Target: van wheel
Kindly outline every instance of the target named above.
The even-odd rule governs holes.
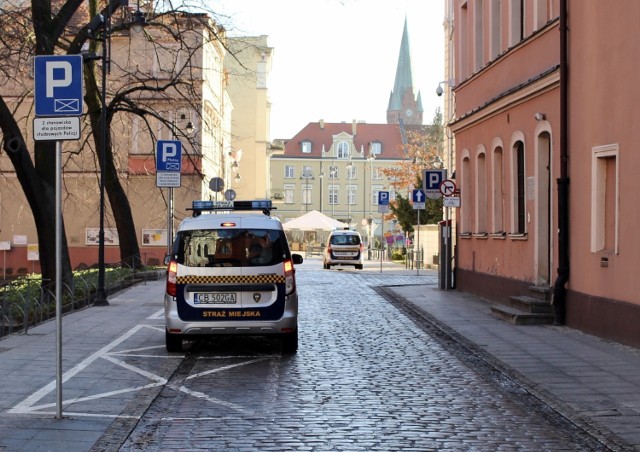
[[[182,335],[176,334],[171,334],[167,331],[165,331],[166,350],[171,353],[182,352]]]
[[[328,269],[327,270],[331,268],[331,265],[329,264],[324,264],[324,269]]]
[[[359,270],[362,270],[363,268],[363,264],[358,264],[354,266],[356,267],[355,268]]]
[[[293,354],[297,352],[298,346],[298,333],[296,329],[296,332],[283,334],[281,337],[281,342],[282,352],[286,354]]]

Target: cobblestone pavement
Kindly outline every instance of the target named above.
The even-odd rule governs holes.
[[[338,450],[352,451],[431,450],[605,450],[601,445],[531,396],[514,382],[493,372],[473,367],[463,355],[443,345],[422,326],[381,296],[374,288],[381,285],[422,285],[426,288],[436,285],[436,274],[423,269],[421,276],[411,272],[378,272],[374,265],[368,264],[365,270],[322,270],[320,260],[310,259],[298,268],[298,285],[300,297],[300,348],[296,356],[281,355],[275,342],[254,339],[234,340],[219,339],[194,343],[184,359],[152,402],[133,430],[116,422],[93,450],[110,450],[127,437],[120,450],[237,450],[241,451]]]

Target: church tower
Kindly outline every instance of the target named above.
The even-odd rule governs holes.
[[[400,48],[397,66],[394,86],[390,96],[387,112],[387,124],[399,123],[401,119],[404,125],[423,125],[423,110],[420,91],[415,97],[414,91],[409,42],[407,20],[405,16],[404,28]]]

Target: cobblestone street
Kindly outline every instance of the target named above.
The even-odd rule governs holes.
[[[437,281],[435,273],[423,269],[420,275],[409,272],[382,272],[371,262],[363,270],[321,270],[320,260],[309,259],[297,270],[300,297],[300,349],[295,357],[280,354],[276,343],[257,339],[231,340],[221,339],[194,343],[181,364],[132,432],[121,450],[349,450],[597,450],[599,445],[544,406],[529,405],[525,392],[514,383],[472,369],[430,335],[417,323],[376,292],[374,287],[382,285],[424,285],[426,290],[434,290]]]

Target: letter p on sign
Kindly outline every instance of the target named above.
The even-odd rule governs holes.
[[[46,97],[50,98],[54,97],[54,88],[65,88],[70,86],[73,80],[72,73],[72,65],[67,61],[48,61],[45,63],[46,91]],[[56,75],[63,75],[60,77],[56,77]]]

